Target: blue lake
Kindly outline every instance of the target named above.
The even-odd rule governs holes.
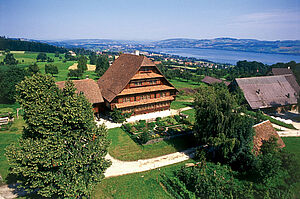
[[[237,61],[243,60],[252,61],[256,61],[261,62],[267,64],[274,64],[280,62],[287,62],[291,61],[300,62],[300,55],[275,54],[263,53],[250,52],[236,51],[221,50],[209,49],[184,48],[183,48],[158,48],[156,49],[152,49],[152,51],[169,54],[173,55],[177,55],[185,57],[193,57],[201,59],[204,59],[219,63],[223,63],[236,64]]]

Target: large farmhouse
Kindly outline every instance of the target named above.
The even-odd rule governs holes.
[[[146,57],[142,56],[127,54],[122,54],[108,69],[101,78],[97,82],[105,102],[105,106],[111,110],[116,108],[122,110],[122,112],[131,112],[134,114],[142,114],[151,112],[167,110],[170,109],[170,104],[175,98],[177,90],[171,85],[158,69],[154,63]]]

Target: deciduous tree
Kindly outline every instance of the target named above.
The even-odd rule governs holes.
[[[45,73],[47,74],[51,74],[53,77],[54,74],[58,74],[58,67],[56,65],[50,64],[46,64],[45,67]]]
[[[63,91],[59,90],[51,76],[37,74],[24,80],[17,86],[18,100],[24,111],[24,118],[26,125],[24,129],[22,138],[15,144],[8,146],[6,154],[11,166],[11,172],[17,175],[22,187],[30,193],[35,192],[40,196],[52,198],[89,198],[92,191],[96,184],[104,177],[103,173],[110,164],[104,157],[107,153],[109,142],[106,138],[107,132],[104,126],[97,127],[95,123],[91,104],[86,99],[83,94],[76,94],[74,86],[71,82],[67,82]]]
[[[101,57],[100,55],[97,59],[96,64],[96,71],[95,69],[96,74],[100,77],[104,74],[109,67],[109,64],[107,56],[103,55]]]

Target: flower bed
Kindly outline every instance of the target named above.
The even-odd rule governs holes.
[[[129,134],[132,139],[136,142],[140,144],[145,144],[150,142],[148,141],[155,139],[160,141],[164,140],[159,138],[167,138],[169,139],[173,137],[177,137],[179,135],[183,135],[192,131],[192,125],[185,117],[177,115],[174,116],[171,116],[163,118],[157,118],[155,122],[151,122],[147,123],[145,120],[141,120],[137,122],[133,123],[127,123],[122,125],[122,129]]]

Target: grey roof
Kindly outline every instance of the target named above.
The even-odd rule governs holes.
[[[272,71],[273,75],[280,75],[293,74],[292,70],[288,68],[272,68]]]
[[[267,108],[295,104],[297,103],[297,93],[293,87],[290,83],[288,79],[284,74],[279,76],[264,76],[260,77],[242,78],[236,78],[236,82],[243,92],[245,97],[252,109]]]

